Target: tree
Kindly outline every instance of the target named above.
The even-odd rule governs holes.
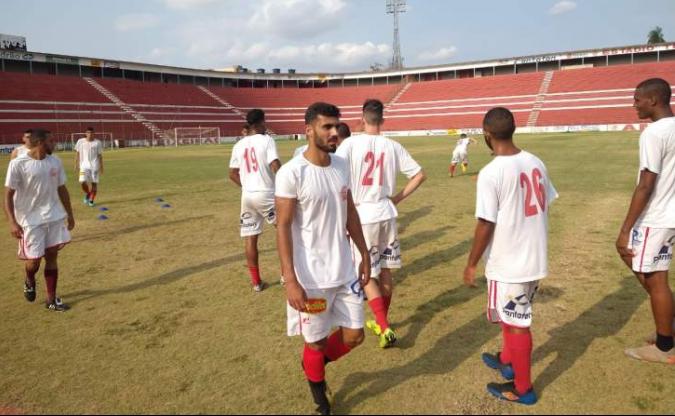
[[[376,62],[370,66],[370,71],[373,72],[380,72],[384,69],[384,65],[380,63]]]
[[[657,26],[649,32],[648,37],[648,44],[653,44],[664,43],[666,42],[663,35],[663,31],[661,27]]]

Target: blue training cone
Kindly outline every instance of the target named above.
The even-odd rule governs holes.
[[[99,221],[104,221],[110,219],[105,215],[101,215],[97,217]]]
[[[109,211],[110,210],[106,207],[102,207],[98,209],[100,210],[98,211],[105,212]]]
[[[171,208],[173,207],[169,204],[163,204],[161,208],[166,209]]]
[[[164,202],[163,198],[159,197],[155,199],[155,202],[160,203]]]

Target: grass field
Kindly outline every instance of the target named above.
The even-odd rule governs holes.
[[[266,229],[262,242],[261,266],[264,278],[276,284],[262,294],[253,294],[249,286],[242,245],[238,235],[239,191],[225,180],[231,146],[108,151],[98,202],[109,209],[110,221],[97,221],[98,210],[83,206],[73,170],[72,154],[60,154],[68,170],[77,223],[72,244],[61,253],[59,293],[74,308],[66,314],[47,313],[43,308],[44,284],[39,279],[38,304],[27,304],[22,295],[22,265],[15,259],[16,245],[5,225],[0,243],[2,316],[0,346],[0,412],[15,410],[33,413],[307,413],[314,409],[300,367],[301,340],[285,337],[285,297],[277,283],[279,268],[273,229]],[[517,144],[543,158],[561,197],[551,209],[550,276],[544,283],[535,308],[533,377],[541,402],[531,409],[494,402],[485,391],[485,384],[497,379],[480,361],[480,352],[496,350],[500,344],[500,330],[485,321],[486,281],[473,291],[460,283],[474,228],[475,174],[491,158],[483,143],[472,150],[470,175],[450,180],[446,170],[453,144],[449,138],[414,138],[401,140],[426,170],[430,179],[401,208],[400,227],[405,266],[398,274],[391,320],[401,339],[396,348],[380,351],[373,335],[347,358],[328,368],[327,377],[336,399],[335,413],[408,413],[671,413],[675,407],[674,368],[640,363],[623,357],[623,349],[639,344],[654,330],[647,297],[614,252],[614,242],[635,182],[637,163],[637,134],[562,134],[518,137]],[[296,144],[279,143],[282,159],[287,160]],[[162,210],[153,200],[161,195],[174,208]],[[0,168],[5,172],[8,160],[2,158]]]

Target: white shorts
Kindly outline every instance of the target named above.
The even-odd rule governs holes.
[[[505,283],[488,280],[488,303],[487,316],[489,321],[493,323],[504,323],[510,326],[521,328],[527,328],[531,327],[532,321],[532,304],[539,285],[539,281],[528,282],[524,283]]]
[[[452,163],[452,164],[467,163],[469,162],[468,157],[468,152],[464,152],[458,151],[457,150],[453,152]]]
[[[675,244],[675,229],[659,228],[636,226],[633,230],[630,246],[635,252],[632,268],[636,273],[650,273],[662,271],[668,271],[673,257],[673,247]]]
[[[364,327],[363,295],[359,284],[356,280],[354,283],[335,288],[320,290],[306,290],[308,303],[311,307],[312,313],[300,312],[294,309],[287,302],[287,329],[289,337],[302,335],[306,343],[315,343],[328,337],[335,328],[339,327],[358,330]]]
[[[362,228],[366,244],[370,251],[371,261],[371,278],[378,278],[383,268],[390,269],[399,269],[402,267],[400,242],[398,238],[397,219],[393,219],[372,224],[363,224]],[[361,261],[361,256],[356,246],[352,241],[352,246],[353,258],[357,271]]]
[[[93,183],[98,184],[99,182],[99,178],[100,174],[99,170],[87,169],[80,169],[79,178],[79,182],[82,183]]]
[[[35,260],[44,257],[46,250],[54,248],[61,249],[70,242],[71,238],[70,234],[64,221],[63,220],[35,226],[23,227],[23,237],[19,243],[19,248],[18,257],[22,260]]]
[[[240,224],[242,238],[247,237],[254,236],[262,234],[264,220],[269,224],[276,224],[276,215],[274,193],[256,192],[242,194]]]

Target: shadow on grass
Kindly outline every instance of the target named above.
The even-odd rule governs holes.
[[[80,238],[74,238],[72,243],[79,243],[83,242],[117,237],[122,235],[155,228],[170,226],[212,218],[215,216],[213,215],[206,215],[202,216],[192,217],[178,220],[168,221],[134,226],[122,229],[119,229],[109,232],[100,233],[84,236]]]
[[[407,237],[401,240],[401,248],[405,251],[413,249],[419,246],[431,241],[435,241],[439,239],[448,231],[457,227],[453,226],[445,226],[440,228],[428,231],[424,231]]]
[[[409,276],[420,275],[426,271],[442,264],[447,264],[464,255],[469,251],[473,240],[465,240],[457,244],[446,249],[436,251],[414,261],[408,265],[405,265],[401,271],[394,274],[395,284],[402,284]],[[461,278],[461,276],[456,277]]]
[[[417,209],[413,211],[402,214],[398,217],[398,228],[399,234],[403,234],[408,226],[409,226],[415,221],[423,218],[429,215],[433,210],[433,206],[426,206]]]

